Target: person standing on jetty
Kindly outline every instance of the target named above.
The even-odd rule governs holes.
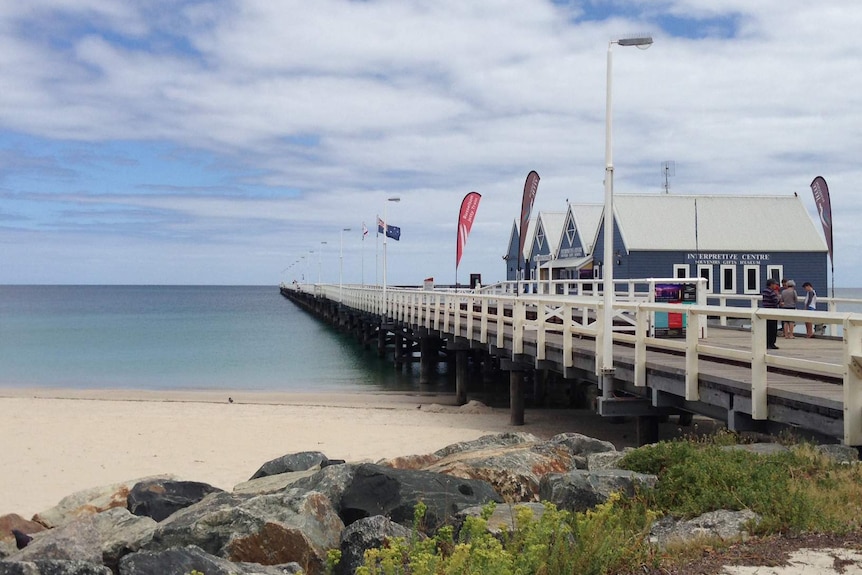
[[[816,311],[817,299],[817,294],[810,282],[804,282],[802,286],[806,293],[804,305],[804,309],[810,311]],[[814,326],[812,322],[805,322],[806,330],[806,338],[814,338]]]
[[[780,306],[784,309],[797,309],[798,293],[795,289],[795,280],[789,279],[780,293]],[[783,320],[783,332],[784,338],[789,339],[795,338],[794,334],[795,322],[786,320]]]
[[[771,278],[766,281],[766,286],[761,293],[762,298],[761,303],[761,307],[765,308],[776,309],[779,307],[779,295],[776,291],[779,282]],[[778,349],[776,344],[777,336],[777,320],[773,319],[766,319],[766,339],[767,349]]]

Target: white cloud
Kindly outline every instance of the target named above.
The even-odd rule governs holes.
[[[535,168],[542,176],[535,210],[560,210],[565,200],[600,203],[603,174],[607,42],[616,35],[651,29],[656,43],[648,51],[614,48],[614,157],[618,192],[660,192],[662,160],[675,160],[677,171],[670,188],[679,193],[800,193],[812,207],[807,186],[814,175],[826,176],[834,195],[838,285],[862,285],[862,239],[852,224],[862,213],[854,186],[862,175],[859,163],[862,79],[857,72],[862,53],[854,38],[862,7],[835,0],[812,4],[800,0],[626,3],[613,19],[587,20],[591,4],[556,7],[551,2],[343,2],[196,2],[137,5],[95,0],[41,0],[0,7],[0,65],[5,79],[0,98],[0,146],[7,150],[48,145],[45,155],[57,155],[51,173],[0,162],[0,192],[33,195],[24,221],[13,206],[0,207],[0,240],[13,247],[10,281],[32,281],[66,251],[86,252],[105,231],[87,228],[86,209],[131,211],[166,228],[113,242],[147,254],[147,242],[174,237],[171,253],[205,254],[201,239],[212,233],[215,253],[230,256],[229,238],[260,255],[252,266],[237,253],[235,283],[268,283],[274,273],[322,241],[337,242],[340,228],[372,222],[392,193],[404,198],[392,211],[405,233],[393,257],[395,281],[412,281],[429,267],[441,282],[453,278],[455,218],[462,194],[475,189],[484,197],[462,266],[498,280],[505,272],[501,261],[527,172]],[[95,146],[125,145],[142,152],[151,142],[177,150],[161,162],[132,157],[140,166],[79,165],[64,158],[63,149],[82,142]],[[37,193],[77,198],[73,233],[42,234],[39,261],[24,253],[33,237],[22,223],[48,204]],[[112,282],[111,257],[54,280]],[[184,266],[169,266],[179,283],[208,282],[205,266],[195,270],[196,255]],[[708,19],[704,33],[684,35],[667,17]],[[160,244],[137,273],[161,278]],[[247,200],[225,199],[218,187],[247,191]],[[42,226],[64,230],[69,221],[55,221],[43,210]],[[170,195],[139,192],[149,186],[176,186]],[[737,26],[737,35],[726,37],[727,23]],[[209,154],[215,165],[201,166],[201,156]],[[194,184],[195,175],[218,180]],[[231,266],[219,265],[219,282]],[[764,225],[781,232],[781,221]]]

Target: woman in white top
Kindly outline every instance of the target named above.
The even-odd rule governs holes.
[[[781,307],[784,309],[796,309],[797,307],[798,294],[795,289],[795,282],[792,280],[788,280],[785,288],[781,291],[780,295]],[[795,322],[786,320],[783,320],[783,334],[785,339],[794,339],[794,334]]]

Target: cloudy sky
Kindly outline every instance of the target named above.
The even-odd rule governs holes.
[[[582,0],[367,0],[149,0],[29,0],[0,3],[0,283],[273,284],[303,277],[337,283],[342,245],[344,282],[371,282],[380,275],[382,245],[373,234],[377,215],[402,228],[401,242],[388,241],[388,282],[414,284],[431,275],[440,283],[454,283],[456,224],[460,201],[469,190],[483,195],[459,273],[462,283],[472,271],[487,283],[505,278],[504,254],[529,170],[542,176],[534,211],[564,211],[567,202],[603,202],[607,42],[621,36],[649,32],[656,40],[649,50],[615,47],[613,69],[615,191],[619,193],[663,193],[662,161],[676,163],[669,191],[681,194],[800,194],[813,215],[810,181],[821,174],[830,185],[835,226],[835,284],[862,287],[862,44],[858,43],[862,4],[848,0]],[[779,221],[763,221],[763,234],[794,235]],[[361,241],[363,221],[372,231]]]

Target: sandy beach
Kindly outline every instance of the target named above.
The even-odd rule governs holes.
[[[451,395],[372,393],[307,394],[236,393],[231,404],[225,392],[164,392],[92,390],[10,389],[0,389],[0,432],[3,442],[0,482],[0,514],[17,513],[27,518],[56,504],[65,496],[82,489],[158,474],[171,474],[181,479],[205,482],[226,490],[248,479],[264,462],[288,453],[310,450],[320,451],[334,459],[357,461],[431,452],[452,443],[506,431],[526,431],[545,438],[561,432],[576,431],[611,441],[619,448],[635,443],[633,424],[613,424],[588,411],[529,409],[524,426],[510,426],[508,409],[454,407]]]

